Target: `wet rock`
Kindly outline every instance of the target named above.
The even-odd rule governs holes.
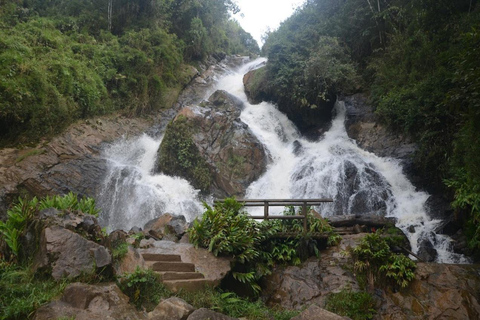
[[[295,317],[294,317],[290,320],[347,320],[351,318],[341,316],[321,308],[315,305],[312,305],[309,307],[299,315]]]
[[[212,320],[238,320],[237,318],[233,318],[214,311],[203,308],[199,309],[198,309],[191,314],[187,319],[188,320],[207,320],[205,319]]]
[[[96,272],[96,268],[104,267],[112,263],[111,256],[105,247],[84,238],[76,233],[58,226],[46,227],[41,234],[39,248],[34,260],[33,267],[35,271],[41,269],[50,272],[54,279],[59,280],[64,277],[70,278],[74,278],[82,274],[91,274]]]
[[[195,308],[183,300],[176,297],[172,297],[165,300],[161,301],[158,305],[153,311],[148,314],[148,320],[187,320],[188,316],[194,312]]]
[[[478,265],[454,265],[421,263],[417,263],[416,279],[406,288],[398,292],[384,291],[383,302],[377,316],[378,319],[426,319],[446,319],[444,320],[476,319],[480,319],[480,277],[478,271]]]
[[[425,262],[433,262],[437,259],[438,254],[434,246],[428,239],[423,239],[419,244],[419,249],[417,253],[418,256]]]
[[[60,300],[54,301],[41,307],[36,311],[33,319],[40,320],[67,318],[74,318],[78,320],[116,319],[120,320],[143,319],[147,319],[146,315],[142,312],[136,311],[134,307],[128,303],[128,297],[123,294],[116,284],[90,285],[79,283],[74,283],[67,286]]]
[[[186,107],[182,109],[177,117],[167,128],[164,139],[159,150],[158,170],[170,174],[183,177],[191,181],[194,186],[206,192],[212,192],[216,197],[235,196],[242,196],[247,186],[261,175],[266,169],[267,157],[262,145],[248,128],[239,118],[242,107],[242,102],[233,96],[223,91],[217,91],[208,100],[196,107]],[[177,145],[176,141],[180,139],[184,141],[191,141],[189,145]],[[177,159],[184,157],[180,153],[189,155],[186,160],[182,162]]]

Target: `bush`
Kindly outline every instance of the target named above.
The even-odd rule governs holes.
[[[373,292],[375,285],[386,286],[391,285],[403,288],[407,286],[415,277],[416,264],[406,256],[395,254],[391,251],[386,239],[382,237],[382,230],[377,230],[377,233],[368,234],[363,238],[358,246],[350,250],[350,254],[354,262],[353,269],[357,276],[359,283],[367,286],[369,292]]]
[[[135,305],[138,310],[144,308],[148,311],[152,311],[159,303],[160,299],[172,296],[172,294],[161,282],[160,276],[150,269],[144,270],[138,268],[132,273],[126,273],[118,278],[117,283],[121,290],[130,298],[130,302]]]

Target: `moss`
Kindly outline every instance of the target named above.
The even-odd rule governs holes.
[[[192,138],[193,132],[191,124],[185,116],[179,116],[167,126],[167,129],[159,151],[158,162],[158,167],[159,171],[172,175],[179,176],[189,180],[195,188],[197,188],[206,193],[210,190],[212,180],[209,166],[200,153]]]

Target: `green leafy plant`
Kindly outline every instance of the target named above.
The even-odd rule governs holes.
[[[172,293],[162,284],[158,275],[153,271],[149,269],[145,270],[138,268],[132,273],[127,273],[122,275],[118,278],[117,282],[121,290],[130,298],[130,302],[135,305],[138,309],[145,308],[149,311],[153,310],[159,302],[161,298],[172,297]]]
[[[358,246],[350,250],[350,254],[354,262],[353,267],[354,272],[356,273],[360,283],[367,286],[369,292],[373,292],[375,285],[386,285],[393,280],[393,284],[405,288],[415,277],[416,264],[406,256],[394,254],[391,250],[386,240],[382,235],[382,230],[377,230],[377,232],[367,235],[363,238]]]

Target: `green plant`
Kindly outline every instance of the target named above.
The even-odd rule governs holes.
[[[128,252],[128,247],[129,247],[128,243],[124,242],[117,244],[112,250],[112,257],[114,261],[120,261],[125,257]]]
[[[161,298],[172,297],[172,293],[162,284],[158,275],[151,270],[143,270],[137,267],[137,269],[132,273],[127,273],[122,275],[118,278],[117,282],[121,290],[130,298],[130,302],[135,305],[137,309],[141,309],[142,307],[149,311],[153,310],[159,302]]]
[[[369,292],[373,292],[375,284],[384,286],[388,284],[389,280],[403,288],[407,286],[409,282],[415,278],[414,272],[416,268],[416,264],[406,256],[395,254],[391,251],[386,239],[382,237],[382,230],[377,230],[377,232],[367,235],[363,238],[358,246],[350,250],[350,254],[354,261],[353,268],[361,284],[366,284]]]
[[[330,293],[327,298],[325,308],[326,309],[339,315],[346,316],[354,320],[363,320],[372,319],[376,313],[376,303],[372,296],[366,292],[354,292],[348,289],[344,289],[337,293]]]
[[[51,196],[47,196],[39,202],[39,210],[50,208],[55,208],[59,210],[68,210],[73,211],[77,210],[86,214],[89,214],[98,217],[99,211],[96,207],[95,203],[95,199],[91,198],[83,198],[79,199],[78,195],[74,194],[73,192],[69,192],[68,194],[63,196],[57,195]]]

